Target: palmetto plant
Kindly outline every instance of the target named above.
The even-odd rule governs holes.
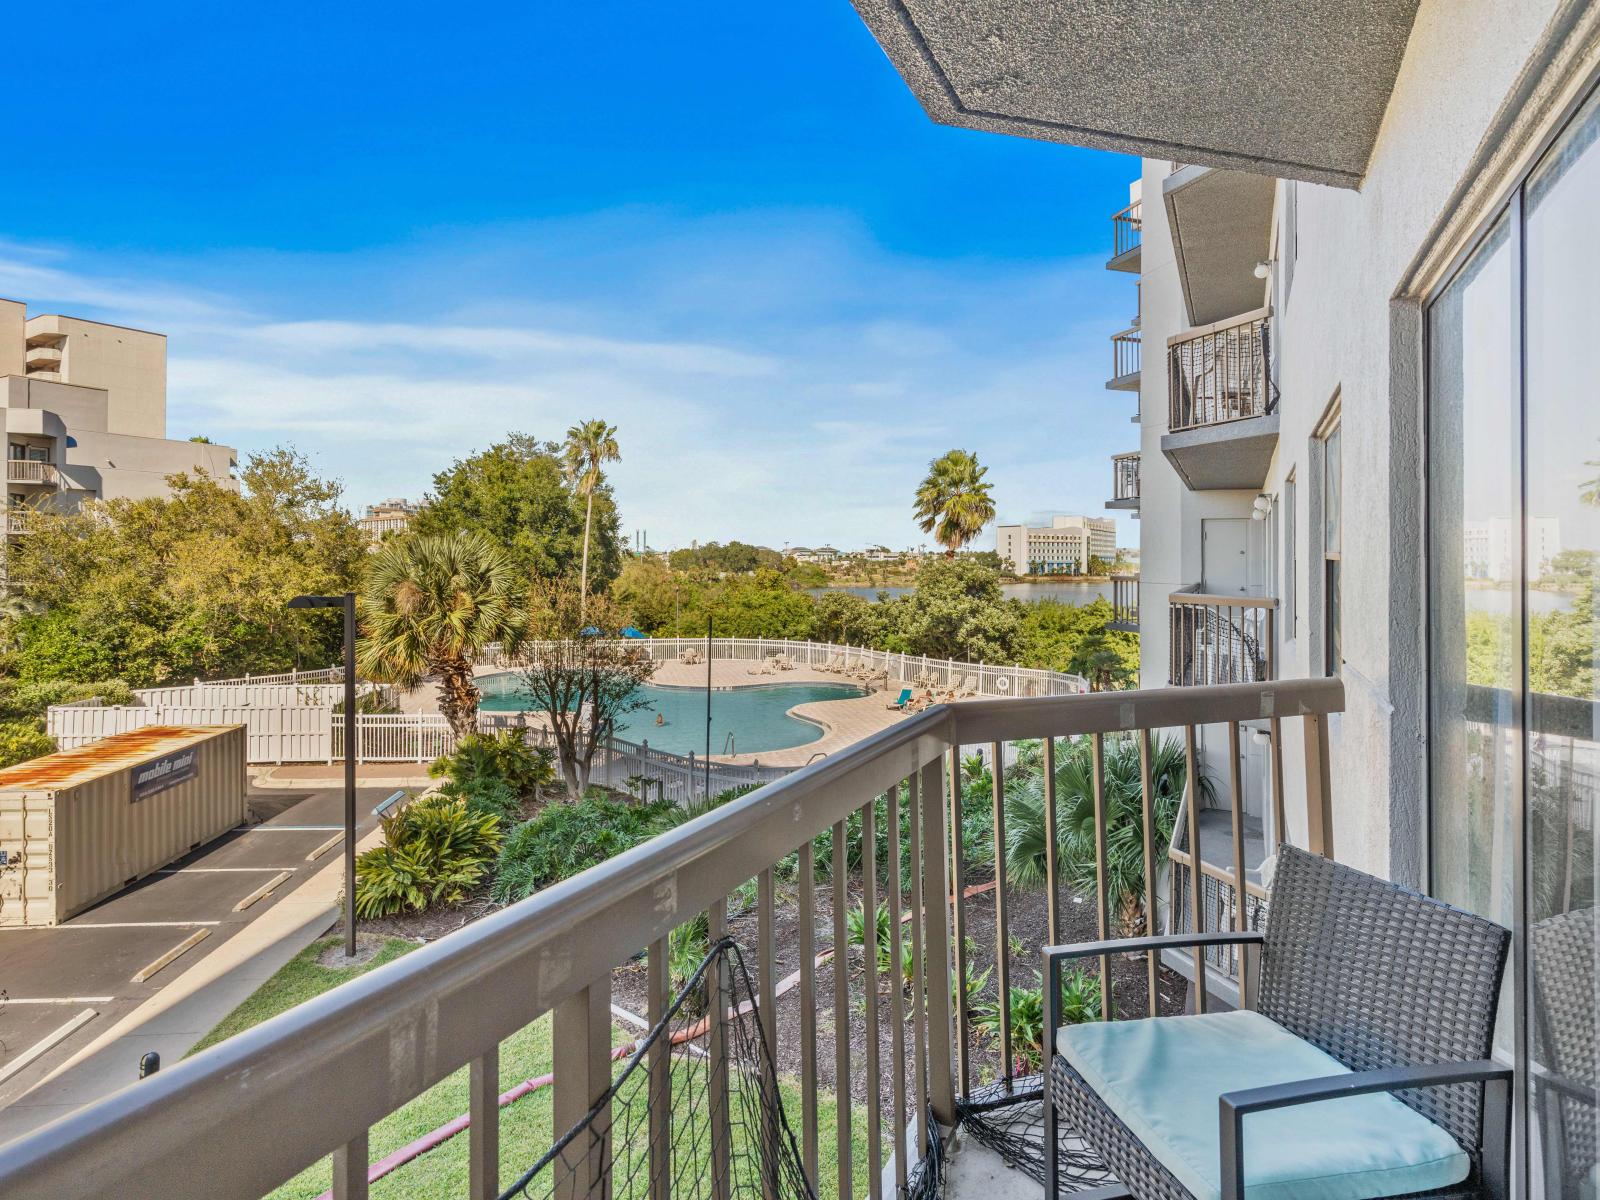
[[[587,577],[595,491],[603,480],[603,468],[606,463],[620,461],[620,448],[616,438],[616,428],[597,418],[569,427],[563,447],[563,458],[567,477],[577,495],[585,498],[585,520],[580,579],[580,598],[587,599]]]
[[[1148,917],[1144,910],[1144,861],[1139,744],[1134,738],[1107,740],[1104,757],[1104,795],[1106,814],[1106,881],[1109,898],[1123,933],[1134,934]],[[1067,745],[1056,761],[1057,865],[1067,885],[1081,894],[1093,896],[1097,883],[1092,744],[1088,738]],[[1046,848],[1043,779],[1041,773],[1018,774],[1006,791],[1007,876],[1017,886],[1038,887],[1045,882]],[[1153,742],[1150,767],[1152,783],[1153,850],[1158,859],[1166,854],[1187,776],[1183,748],[1175,739]],[[1203,803],[1214,795],[1214,783],[1202,773],[1197,784]]]
[[[370,559],[357,597],[363,635],[358,651],[358,666],[368,676],[414,687],[426,675],[438,675],[440,710],[458,738],[474,733],[480,694],[473,677],[473,662],[491,642],[514,643],[520,635],[524,619],[513,565],[504,551],[480,532],[460,531],[443,535],[420,535],[386,543]]]
[[[929,473],[916,491],[914,515],[923,531],[932,533],[937,541],[946,548],[946,556],[953,558],[958,550],[974,539],[995,516],[995,507],[991,495],[992,485],[983,481],[987,471],[970,451],[952,450],[929,463]]]

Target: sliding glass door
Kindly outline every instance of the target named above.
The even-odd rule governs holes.
[[[1595,571],[1600,555],[1600,208],[1600,105],[1591,100],[1547,151],[1478,248],[1429,306],[1428,447],[1430,874],[1434,894],[1515,927],[1519,937],[1501,1026],[1503,1050],[1521,1066],[1527,1118],[1519,1143],[1530,1195],[1590,1200],[1596,1196],[1595,814],[1600,804],[1600,727],[1596,715],[1600,635],[1594,612]]]

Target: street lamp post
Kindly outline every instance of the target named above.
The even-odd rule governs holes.
[[[356,952],[355,901],[356,813],[356,769],[358,728],[356,706],[356,671],[355,662],[356,628],[355,592],[347,592],[337,596],[300,595],[290,600],[287,607],[294,609],[342,609],[344,618],[343,641],[344,715],[344,788],[345,928],[346,957],[353,958]]]

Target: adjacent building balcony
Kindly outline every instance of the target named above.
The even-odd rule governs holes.
[[[23,513],[9,513],[5,519],[6,523],[5,527],[8,535],[14,536],[25,535],[31,531],[31,518],[29,514]]]
[[[1275,645],[1277,599],[1208,593],[1203,585],[1195,585],[1170,594],[1169,682],[1175,686],[1210,686],[1239,683],[1256,683],[1276,679]]]
[[[8,459],[6,463],[6,481],[11,484],[31,485],[49,487],[56,487],[59,483],[58,471],[54,464],[41,461],[17,459]]]
[[[1191,490],[1258,489],[1264,482],[1278,439],[1277,389],[1271,376],[1270,309],[1262,308],[1219,322],[1187,331],[1168,339],[1169,432],[1162,437],[1161,450]]]
[[[1140,502],[1140,455],[1137,451],[1113,456],[1113,498],[1106,503],[1106,508],[1138,511]]]
[[[1136,201],[1113,215],[1113,254],[1107,263],[1107,269],[1137,274],[1141,272],[1142,214],[1142,202]]]
[[[1140,386],[1141,336],[1138,326],[1133,326],[1112,336],[1113,362],[1113,372],[1106,385],[1109,390],[1138,392]]]
[[[1112,602],[1114,614],[1108,628],[1129,632],[1139,633],[1139,577],[1135,575],[1118,575],[1112,577]]]
[[[43,372],[60,372],[64,352],[57,346],[48,344],[30,345],[25,350],[25,363],[28,373]]]

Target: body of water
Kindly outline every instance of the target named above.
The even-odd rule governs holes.
[[[1497,616],[1508,616],[1512,613],[1516,592],[1510,588],[1482,587],[1469,587],[1466,591],[1466,607],[1471,611],[1485,612]],[[1530,590],[1526,594],[1527,611],[1532,615],[1542,615],[1571,610],[1573,603],[1573,596],[1566,592]]]
[[[712,753],[756,753],[790,748],[818,740],[825,732],[819,725],[790,715],[789,710],[803,703],[858,697],[865,694],[862,688],[845,684],[762,684],[711,692]],[[645,684],[639,689],[648,704],[617,721],[617,736],[676,754],[704,754],[706,745],[706,690]],[[490,675],[478,681],[483,693],[481,708],[486,711],[520,711],[526,707],[526,698],[518,694],[518,678],[513,674]]]
[[[1000,587],[1005,597],[1025,601],[1051,599],[1074,605],[1086,605],[1097,599],[1112,600],[1112,586],[1111,582],[1095,583],[1078,583],[1051,581],[1004,583]],[[859,586],[855,587],[829,587],[806,589],[811,595],[818,596],[831,592],[842,592],[875,601],[881,591],[892,597],[909,595],[916,589],[911,586],[889,586],[878,588]]]

